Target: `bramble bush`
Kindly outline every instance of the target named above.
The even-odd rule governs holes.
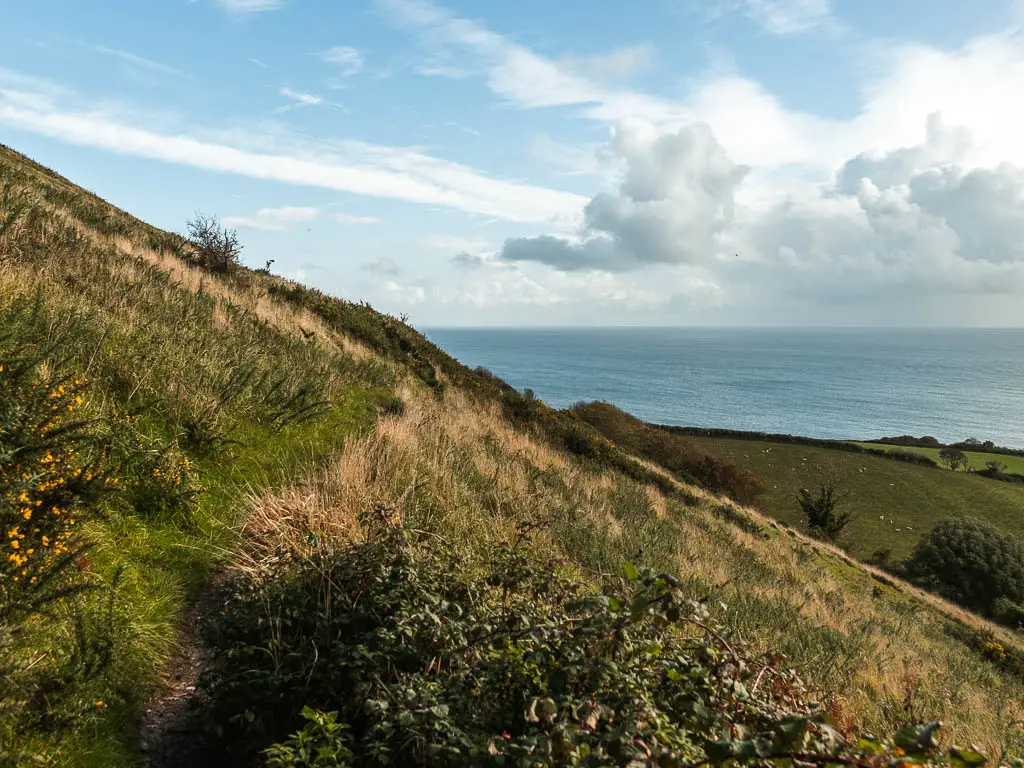
[[[209,216],[197,211],[193,218],[186,223],[188,232],[187,240],[191,250],[191,260],[200,267],[214,273],[225,274],[238,267],[240,262],[242,247],[238,238],[237,231],[221,226],[219,219],[215,216]]]
[[[208,628],[216,662],[200,683],[211,708],[205,714],[236,758],[248,749],[249,765],[259,762],[258,747],[271,766],[416,765],[581,765],[694,766],[710,763],[838,763],[872,766],[943,760],[934,737],[939,724],[911,727],[891,740],[852,739],[837,728],[823,711],[805,703],[806,691],[795,672],[785,670],[779,656],[756,657],[711,622],[704,604],[686,597],[675,577],[626,564],[624,577],[597,595],[563,576],[556,565],[537,562],[510,545],[498,546],[486,564],[471,563],[438,541],[400,528],[388,528],[362,542],[334,549],[320,542],[311,556],[282,558],[276,569],[262,578],[244,577],[229,585],[227,611]],[[972,751],[956,751],[950,759],[960,768],[981,764],[984,759]]]

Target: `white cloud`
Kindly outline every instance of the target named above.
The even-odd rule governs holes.
[[[383,286],[384,290],[400,302],[404,304],[418,304],[423,302],[427,298],[426,290],[423,286],[410,284],[411,285],[402,284],[394,280],[386,280]]]
[[[346,225],[369,224],[375,224],[382,223],[381,218],[370,216],[358,216],[340,212],[332,214],[331,218],[335,221]]]
[[[507,240],[501,254],[506,263],[542,263],[565,273],[645,272],[655,265],[703,269],[690,289],[720,299],[733,288],[783,301],[788,296],[819,303],[819,311],[835,301],[871,303],[941,295],[1020,293],[1024,288],[1024,169],[1008,162],[988,167],[969,167],[963,161],[975,153],[969,132],[945,127],[937,116],[929,119],[924,143],[887,152],[857,155],[840,166],[829,183],[790,195],[764,208],[737,203],[747,169],[732,162],[706,126],[694,126],[672,134],[659,134],[648,126],[625,126],[615,132],[611,145],[627,165],[618,194],[598,194],[585,209],[584,222],[577,239],[547,235]]]
[[[489,248],[487,241],[476,238],[468,238],[456,236],[436,235],[432,235],[425,240],[424,244],[430,248],[451,253],[460,252],[464,252],[476,254]]]
[[[445,61],[457,60],[461,69],[468,69],[467,53],[477,58],[476,69],[484,69],[490,89],[513,105],[526,108],[578,105],[604,105],[621,118],[638,111],[651,116],[678,110],[670,101],[600,86],[565,62],[559,62],[540,56],[475,22],[453,16],[427,0],[377,0],[379,4],[394,22],[420,31],[424,45],[431,49],[435,58],[440,55]]]
[[[601,80],[615,80],[627,78],[645,71],[651,67],[657,56],[658,50],[652,43],[642,43],[618,48],[606,53],[587,56],[569,57],[561,60],[561,65],[574,72]]]
[[[449,79],[458,80],[466,79],[472,75],[471,70],[457,66],[441,63],[433,63],[429,62],[415,66],[414,69],[418,74],[428,77],[441,77]]]
[[[276,10],[284,7],[286,0],[213,0],[217,5],[226,11],[235,14],[244,14]]]
[[[364,67],[364,57],[359,50],[351,46],[337,45],[320,54],[322,60],[335,66],[339,75],[343,77],[348,77],[359,73]]]
[[[633,124],[617,128],[611,143],[614,153],[625,161],[627,169],[618,194],[599,194],[586,206],[580,240],[576,242],[550,236],[511,239],[505,243],[501,254],[508,261],[539,261],[563,270],[594,270],[627,271],[653,264],[692,264],[710,261],[720,248],[720,236],[732,227],[734,220],[734,192],[749,170],[730,161],[707,125],[696,125],[676,133],[653,137],[641,126]]]
[[[826,25],[835,24],[831,0],[729,0],[719,10],[741,11],[771,34],[780,35],[791,35],[802,34]]]
[[[304,143],[293,137],[231,135],[221,140],[209,140],[182,133],[141,128],[137,117],[60,106],[59,92],[6,86],[0,71],[0,123],[68,143],[215,171],[303,186],[309,186],[433,205],[514,221],[549,223],[572,220],[585,202],[584,197],[536,186],[491,178],[467,166],[435,158],[414,149],[388,147],[357,142]],[[267,149],[248,149],[246,142],[253,139]]]
[[[264,208],[249,216],[235,216],[225,217],[222,223],[228,227],[248,228],[269,231],[281,231],[290,229],[292,225],[309,222],[316,219],[319,215],[319,208],[307,206],[285,206],[276,208]]]
[[[385,275],[394,277],[398,275],[400,271],[396,263],[391,258],[383,257],[369,263],[363,264],[362,268],[372,273],[380,275]]]
[[[279,90],[279,94],[296,102],[301,105],[310,106],[323,104],[324,100],[320,97],[314,94],[293,91],[291,88],[283,87]]]
[[[93,51],[102,55],[118,58],[135,66],[144,68],[170,75],[178,76],[182,75],[181,71],[168,65],[149,59],[145,58],[129,52],[104,46],[97,45],[90,47]]]

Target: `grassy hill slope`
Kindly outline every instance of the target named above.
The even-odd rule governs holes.
[[[85,548],[59,577],[89,590],[61,596],[0,632],[0,754],[15,763],[34,752],[54,764],[112,766],[139,762],[138,719],[175,649],[176,630],[188,605],[215,573],[258,583],[279,567],[371,536],[373,514],[384,514],[478,565],[504,542],[516,541],[594,589],[617,580],[626,560],[677,574],[682,594],[704,602],[731,642],[780,667],[795,667],[842,727],[892,731],[915,719],[943,718],[950,738],[1020,755],[1021,745],[1011,728],[1024,695],[1016,636],[872,570],[631,456],[629,449],[592,437],[568,415],[546,411],[511,422],[508,388],[488,375],[466,369],[395,318],[249,269],[218,277],[193,267],[182,238],[147,226],[12,151],[0,150],[0,359],[6,367],[1,401],[19,419],[25,403],[64,401],[86,417],[76,429],[66,420],[18,438],[39,462],[74,438],[74,451],[115,478],[96,498],[72,497],[78,521],[67,540]],[[5,566],[0,606],[5,612],[26,594],[15,567]],[[0,498],[4,522],[22,526],[21,490]],[[260,636],[270,658],[274,640]],[[568,441],[552,439],[564,425]],[[295,711],[280,728],[299,722]]]

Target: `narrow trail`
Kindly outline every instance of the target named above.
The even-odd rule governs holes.
[[[177,646],[163,674],[164,682],[146,705],[139,727],[139,744],[143,765],[147,768],[204,768],[215,765],[216,758],[212,753],[197,707],[197,684],[200,676],[210,663],[210,654],[202,639],[201,626],[206,617],[218,608],[216,580],[205,588],[187,608],[179,625]]]

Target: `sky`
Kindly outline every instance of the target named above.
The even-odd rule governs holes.
[[[581,0],[494,2],[458,0],[120,0],[0,0],[0,140],[156,226],[180,232],[198,210],[239,231],[245,261],[352,300],[363,300],[423,327],[544,325],[877,326],[1024,326],[1024,0]]]

